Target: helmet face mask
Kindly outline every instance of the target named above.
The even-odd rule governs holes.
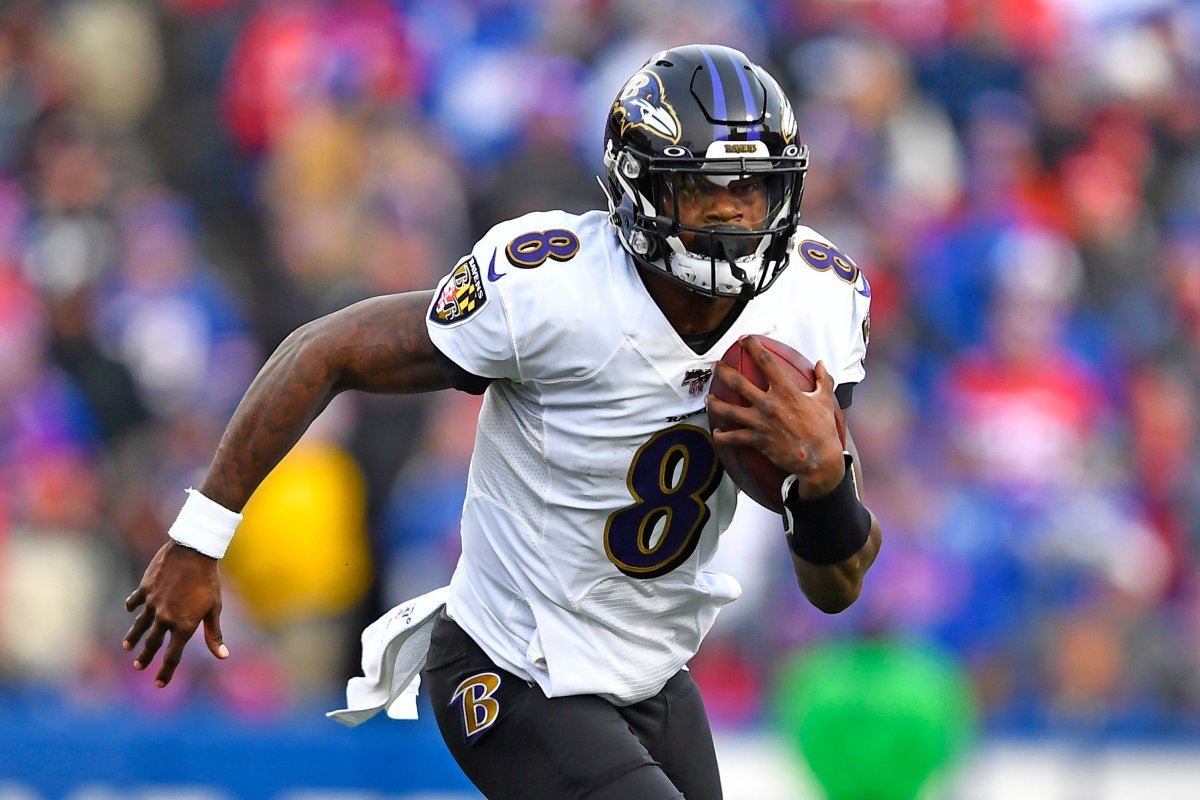
[[[605,157],[610,214],[622,244],[640,265],[663,273],[695,291],[712,296],[734,296],[765,291],[787,265],[789,245],[797,225],[807,161],[807,148],[798,143],[794,116],[790,104],[772,77],[736,50],[719,46],[693,45],[659,53],[629,79],[613,104],[606,132]]]

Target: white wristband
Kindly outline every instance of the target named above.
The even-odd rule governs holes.
[[[167,535],[176,542],[216,559],[222,558],[243,516],[226,508],[205,496],[198,490],[188,488],[188,497]]]

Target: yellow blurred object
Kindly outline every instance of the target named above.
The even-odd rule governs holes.
[[[345,450],[326,442],[302,440],[271,472],[244,509],[244,518],[223,562],[255,619],[268,628],[310,617],[336,616],[348,610],[366,593],[372,573],[366,525],[366,497],[364,481],[356,462]]]
[[[120,131],[134,131],[161,92],[165,72],[163,44],[153,5],[135,0],[93,0],[64,5],[51,32],[50,44],[55,54],[70,71],[71,80],[78,84],[74,96],[79,104],[98,115],[109,125]]]

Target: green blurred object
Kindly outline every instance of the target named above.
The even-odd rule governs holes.
[[[925,646],[887,641],[831,643],[802,651],[786,661],[775,690],[778,721],[788,741],[796,747],[831,800],[913,800],[966,749],[972,738],[976,718],[974,695],[963,671],[955,661]]]

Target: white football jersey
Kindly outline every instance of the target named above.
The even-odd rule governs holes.
[[[479,419],[462,520],[462,554],[451,583],[450,614],[499,666],[539,685],[549,697],[594,692],[622,705],[652,696],[694,655],[721,607],[742,592],[732,576],[705,570],[734,511],[737,490],[715,459],[704,404],[713,365],[740,335],[766,334],[827,365],[838,385],[863,379],[870,290],[857,267],[817,233],[802,227],[794,240],[791,264],[768,291],[752,300],[724,336],[707,353],[697,354],[683,341],[655,304],[602,211],[578,216],[560,212],[537,212],[497,225],[442,282],[429,309],[428,328],[436,348],[469,373],[491,379]]]

